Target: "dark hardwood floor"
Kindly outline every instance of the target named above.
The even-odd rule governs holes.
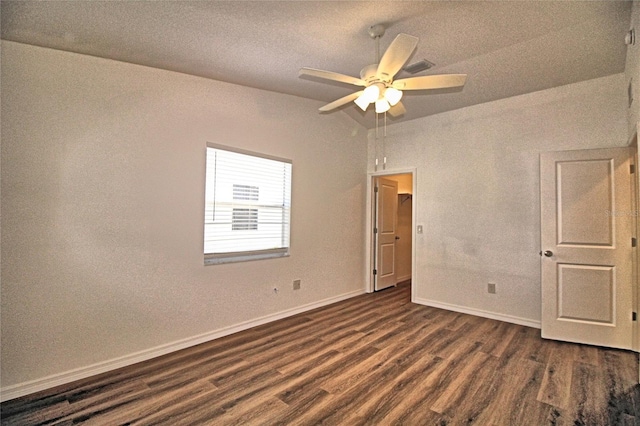
[[[640,425],[640,389],[636,383],[638,360],[636,353],[544,340],[537,329],[411,304],[408,284],[380,292],[365,295],[239,333],[149,361],[33,395],[5,402],[0,406],[3,425],[70,424],[125,425],[192,425],[196,424],[235,425],[468,425]]]

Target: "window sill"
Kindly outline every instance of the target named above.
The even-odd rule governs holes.
[[[248,254],[236,254],[231,256],[213,257],[204,257],[204,265],[212,265],[230,263],[246,262],[251,261],[285,257],[289,257],[289,251],[285,252],[277,252],[254,254],[256,253]]]

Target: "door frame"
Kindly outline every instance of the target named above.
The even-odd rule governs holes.
[[[635,167],[635,173],[632,179],[632,195],[635,199],[635,209],[636,219],[635,223],[634,236],[639,237],[640,227],[640,215],[637,213],[640,212],[640,172],[638,169],[640,165],[639,159],[638,134],[637,130],[629,140],[628,147],[632,148],[632,162]],[[634,255],[632,268],[633,272],[633,309],[636,313],[640,312],[640,250],[636,249],[635,257]],[[636,352],[640,352],[640,328],[637,321],[633,321],[632,326],[632,350]],[[639,374],[638,378],[640,384],[640,364],[639,367]],[[640,122],[637,127],[640,129]]]
[[[373,220],[375,207],[374,184],[375,178],[392,175],[405,174],[410,174],[412,177],[412,191],[413,195],[412,206],[412,245],[411,254],[412,258],[411,277],[411,301],[414,302],[415,289],[415,285],[417,281],[416,254],[416,224],[417,198],[415,195],[417,191],[417,168],[401,168],[376,172],[369,172],[367,175],[366,208],[365,233],[365,290],[368,294],[374,292],[373,266],[375,262],[373,257],[375,252],[374,247],[373,229],[374,225]]]

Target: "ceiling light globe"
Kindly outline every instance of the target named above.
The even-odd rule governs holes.
[[[361,95],[367,102],[372,103],[376,101],[379,98],[380,94],[380,88],[376,85],[372,85],[366,88],[365,87],[363,94]]]
[[[386,89],[384,93],[384,97],[388,102],[391,106],[394,106],[399,102],[403,95],[403,92],[394,88],[390,87]]]
[[[381,98],[375,102],[375,107],[376,113],[383,113],[389,110],[390,109],[390,105],[388,101],[385,98]]]
[[[364,111],[366,111],[370,103],[366,98],[364,94],[363,94],[354,100],[354,102],[355,104]]]

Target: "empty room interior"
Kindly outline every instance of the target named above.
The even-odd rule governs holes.
[[[0,239],[0,416],[2,425],[79,424],[520,425],[615,425],[640,423],[638,218],[640,185],[637,148],[640,123],[640,1],[25,1],[3,0],[0,4]]]

